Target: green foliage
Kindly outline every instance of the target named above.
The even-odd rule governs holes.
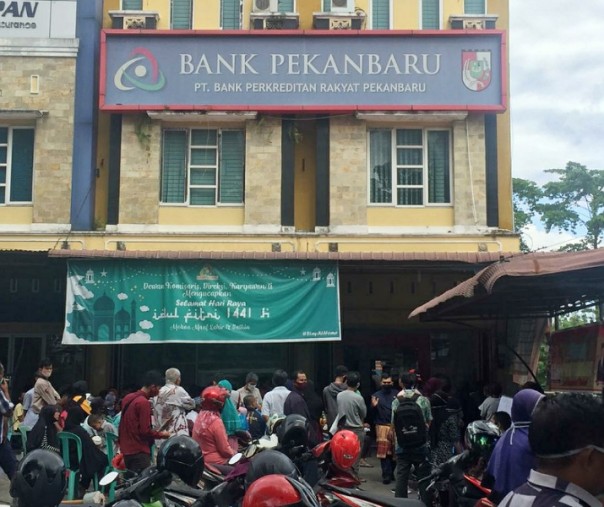
[[[547,232],[556,229],[576,233],[578,227],[585,228],[586,232],[585,240],[576,245],[581,249],[598,248],[604,234],[604,170],[590,170],[580,164],[569,161],[564,169],[549,169],[544,172],[558,176],[558,180],[547,182],[543,187],[543,200],[537,203],[534,209],[539,214]]]
[[[518,178],[513,178],[513,204],[515,231],[522,233],[523,228],[531,223],[535,215],[535,208],[543,194],[541,188],[538,187],[537,184],[529,180]],[[521,250],[526,252],[531,251],[521,235]]]

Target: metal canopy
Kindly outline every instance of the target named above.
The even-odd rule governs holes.
[[[419,316],[422,321],[447,320],[464,320],[508,318],[552,317],[598,304],[604,300],[604,249],[572,253],[567,252],[522,254],[493,263],[474,276],[417,308],[410,314],[409,318]]]

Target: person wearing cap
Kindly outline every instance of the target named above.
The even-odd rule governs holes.
[[[89,487],[92,479],[95,475],[102,476],[109,463],[107,457],[96,445],[89,434],[81,425],[92,412],[90,402],[82,395],[78,395],[73,397],[67,410],[67,416],[65,423],[64,431],[72,433],[76,435],[80,438],[82,445],[82,456],[80,461],[78,458],[76,446],[70,446],[70,463],[75,464],[79,464],[80,476],[80,485],[79,496],[81,497]]]
[[[238,405],[243,407],[243,401],[245,397],[249,395],[253,395],[256,400],[258,405],[258,409],[261,409],[263,400],[260,391],[257,387],[258,381],[259,379],[257,374],[253,372],[249,372],[246,376],[245,385],[237,390],[239,397],[239,401]]]
[[[604,405],[595,397],[588,394],[566,393],[547,397],[535,407],[529,431],[529,442],[537,460],[537,467],[532,469],[526,483],[508,494],[499,505],[505,507],[543,507],[562,506],[603,507],[598,497],[604,496]]]

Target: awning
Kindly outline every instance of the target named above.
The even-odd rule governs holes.
[[[604,300],[604,249],[572,253],[565,252],[520,254],[500,260],[485,268],[472,277],[415,309],[408,318],[420,316],[422,320],[470,320],[474,319],[548,317],[564,314],[597,304]]]

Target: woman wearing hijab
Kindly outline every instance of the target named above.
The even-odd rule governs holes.
[[[238,442],[236,434],[236,431],[242,429],[239,414],[231,398],[232,385],[228,380],[224,379],[218,382],[218,386],[226,389],[229,395],[226,399],[221,412],[221,418],[227,433],[230,446],[234,449],[238,449]]]
[[[26,450],[29,452],[36,449],[46,449],[60,454],[60,448],[57,435],[62,429],[59,422],[60,410],[60,406],[56,405],[47,405],[42,408],[37,422],[28,434]]]
[[[506,431],[498,441],[489,461],[485,478],[482,484],[493,489],[493,499],[499,501],[511,491],[523,485],[527,480],[531,469],[535,464],[535,457],[531,449],[528,438],[528,431],[534,410],[540,400],[544,398],[544,395],[532,389],[523,389],[516,394],[513,399],[511,411],[512,426]]]
[[[97,474],[100,476],[104,473],[108,465],[107,455],[102,452],[94,443],[91,437],[81,425],[91,412],[91,407],[89,402],[82,396],[75,396],[72,401],[69,407],[64,430],[79,436],[82,443],[82,458],[79,464],[79,468],[81,476],[80,485],[83,490],[87,490],[93,477]],[[70,447],[70,462],[74,464],[78,463],[77,451],[75,447]]]

